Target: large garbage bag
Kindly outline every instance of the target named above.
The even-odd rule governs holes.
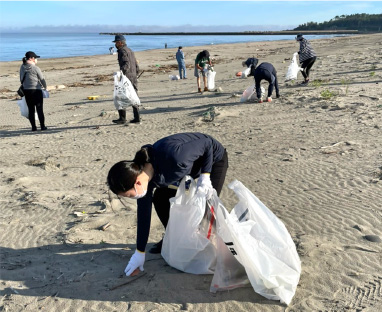
[[[24,95],[21,99],[22,100],[17,100],[17,104],[18,104],[20,110],[21,116],[26,117],[28,120],[29,118],[29,109]],[[35,113],[35,120],[38,120],[38,115],[36,110]]]
[[[255,101],[257,98],[256,89],[256,85],[254,84],[250,86],[243,92],[243,93],[241,97],[240,102]],[[262,86],[261,88],[261,97],[263,98],[265,95],[265,90]]]
[[[123,71],[119,71],[114,73],[114,94],[113,98],[114,100],[114,104],[117,110],[122,110],[127,108],[132,105],[141,105],[140,100],[131,82],[122,72]]]
[[[293,57],[287,71],[285,81],[296,80],[299,71],[302,70],[299,66],[297,61],[297,57],[298,53],[297,52],[293,54]]]
[[[161,254],[167,263],[171,266],[184,272],[196,274],[213,274],[216,264],[215,221],[214,217],[207,208],[206,201],[204,193],[196,193],[196,182],[190,177],[186,176],[181,182],[178,189],[175,197],[170,199],[170,215],[163,242]],[[186,191],[186,180],[191,180],[190,188]]]
[[[229,289],[230,284],[237,287],[244,285],[246,281],[238,264],[242,265],[255,292],[269,299],[279,300],[283,303],[289,304],[294,296],[301,273],[301,263],[294,243],[284,224],[252,193],[240,182],[236,180],[228,185],[238,196],[239,201],[229,214],[215,193],[212,199],[211,204],[215,209],[217,233],[238,263],[235,263],[225,251],[223,257],[219,248],[217,256],[218,262],[215,273],[211,286],[211,291]],[[225,262],[218,259],[221,258],[229,259]],[[218,284],[223,280],[222,287]]]
[[[215,87],[215,81],[216,71],[212,70],[214,69],[209,69],[207,73],[207,87],[209,91],[214,91]]]

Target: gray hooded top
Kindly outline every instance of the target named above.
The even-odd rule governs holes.
[[[42,86],[45,90],[47,86],[47,85],[42,73],[39,67],[33,64],[29,64],[27,63],[20,66],[20,84],[22,81],[25,73],[25,78],[23,84],[24,89],[28,89],[26,90],[32,89],[36,90],[37,89],[42,89]]]

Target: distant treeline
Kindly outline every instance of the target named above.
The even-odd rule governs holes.
[[[302,30],[300,31],[309,30],[357,30],[361,32],[378,32],[382,31],[382,14],[367,14],[363,13],[361,14],[343,15],[335,17],[329,21],[321,23],[310,22],[300,25],[293,30]]]

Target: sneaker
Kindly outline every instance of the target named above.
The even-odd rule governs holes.
[[[112,120],[113,123],[120,124],[125,124],[126,122],[126,121],[122,119],[118,119],[116,120]]]
[[[272,98],[270,97],[268,97],[267,100],[267,102],[272,102]]]
[[[198,93],[202,93],[201,88],[198,88]]]
[[[137,120],[139,119],[137,119],[130,120],[130,123],[140,123],[141,121],[141,119]]]
[[[149,253],[153,254],[157,254],[161,253],[162,246],[163,242],[163,238],[162,240],[155,244],[153,246],[149,251]]]
[[[208,91],[208,88],[206,87],[205,86],[204,91]]]
[[[41,126],[41,131],[43,131],[49,129],[45,126],[43,126],[42,128]]]
[[[37,131],[37,127],[32,127],[32,131]]]
[[[263,101],[260,97],[260,99],[258,99],[258,103],[263,103]]]

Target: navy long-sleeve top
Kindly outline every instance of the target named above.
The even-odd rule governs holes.
[[[146,196],[137,200],[138,207],[137,218],[138,216],[137,237],[137,249],[140,251],[145,251],[150,231],[153,194],[154,189],[158,187],[167,187],[170,185],[179,183],[184,176],[189,175],[195,179],[202,173],[210,173],[214,163],[220,161],[223,157],[225,149],[220,142],[208,135],[200,133],[179,133],[161,139],[152,145],[148,145],[142,146],[147,148],[151,163],[154,169],[154,176],[149,182]]]
[[[272,64],[264,62],[259,65],[255,70],[254,75],[256,88],[257,98],[261,98],[261,89],[260,84],[263,79],[269,82],[268,93],[268,97],[270,97],[271,96],[273,91],[273,87],[275,87],[277,96],[279,93],[279,89],[276,70]]]

